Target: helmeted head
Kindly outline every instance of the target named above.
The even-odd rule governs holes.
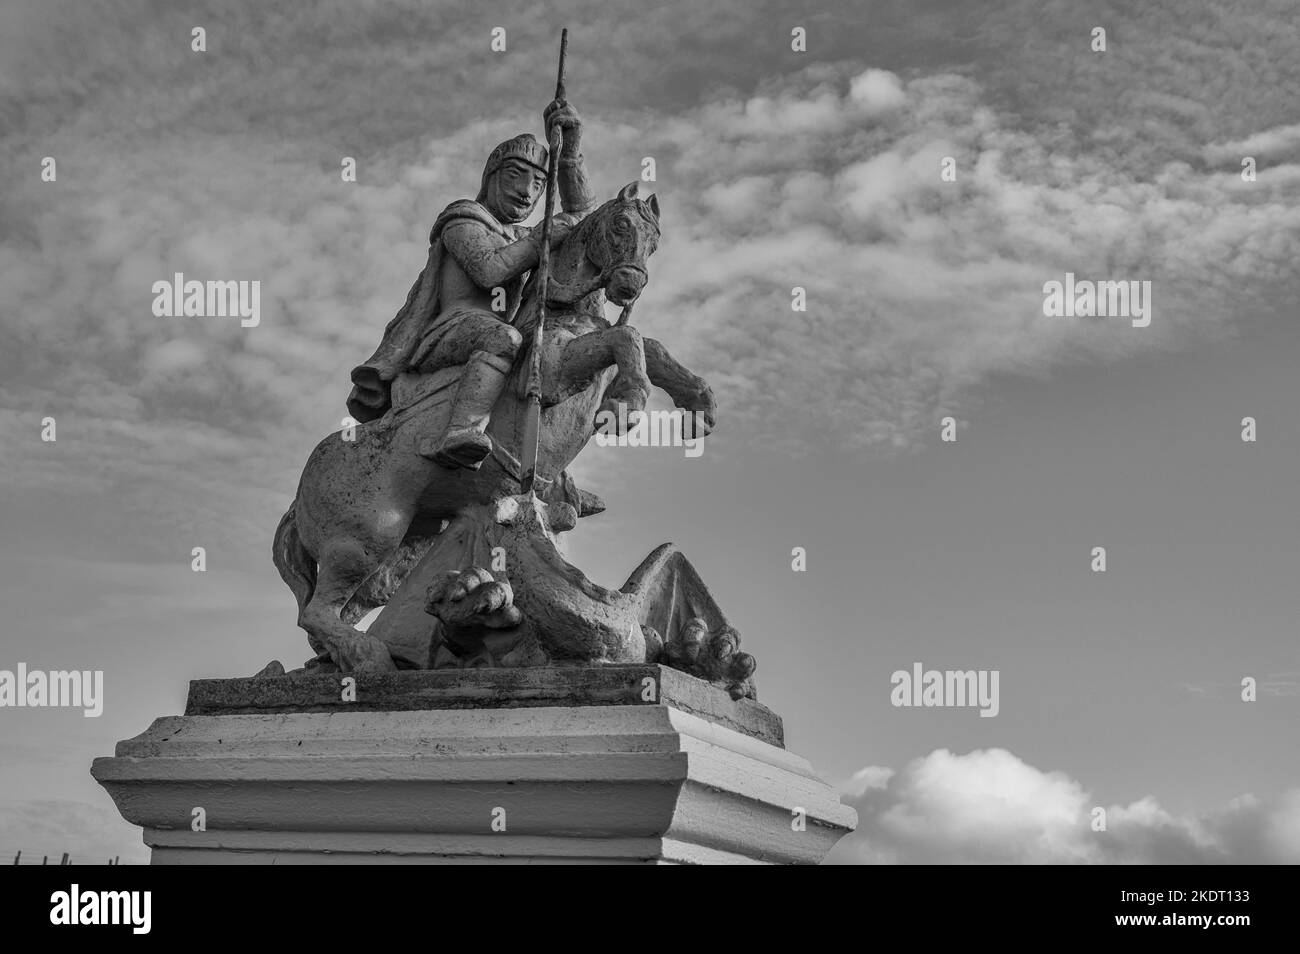
[[[483,172],[481,187],[477,200],[486,206],[498,220],[506,224],[518,223],[527,218],[545,191],[547,176],[547,147],[530,134],[522,134],[497,145],[489,156]]]

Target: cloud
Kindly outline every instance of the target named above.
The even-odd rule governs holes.
[[[169,14],[145,26],[126,10],[106,24],[84,20],[75,4],[21,4],[10,13],[4,79],[16,100],[50,107],[18,110],[0,153],[20,167],[55,153],[61,169],[57,184],[26,178],[5,194],[0,235],[0,331],[11,345],[0,357],[0,439],[7,448],[3,501],[38,492],[112,501],[99,516],[135,560],[159,559],[185,540],[224,541],[259,560],[311,445],[341,423],[350,367],[369,353],[422,264],[428,227],[441,205],[475,189],[484,154],[499,138],[537,125],[536,107],[518,77],[547,74],[554,51],[543,18],[514,24],[508,65],[464,42],[474,23],[445,23],[413,45],[406,39],[434,16],[415,3],[370,12],[335,3],[327,15],[232,3],[209,29],[209,54],[189,52],[187,19]],[[1229,334],[1288,280],[1300,247],[1299,178],[1272,169],[1248,190],[1234,172],[1201,170],[1205,119],[1169,99],[1187,78],[1183,58],[1141,63],[1143,82],[1165,97],[1129,105],[1160,117],[1164,160],[1144,166],[1129,161],[1152,131],[1107,118],[1057,73],[1068,37],[1022,38],[1009,12],[989,20],[952,12],[973,44],[1023,43],[1016,83],[1050,84],[1054,107],[1013,95],[1004,52],[977,66],[887,70],[859,55],[770,61],[746,54],[747,80],[654,99],[640,76],[671,74],[700,52],[643,32],[633,48],[586,43],[573,65],[573,94],[588,119],[584,149],[600,195],[610,195],[656,156],[665,232],[637,323],[712,383],[720,404],[713,454],[756,445],[802,455],[919,448],[946,414],[969,418],[988,382],[1004,374],[1043,375],[1082,361],[1104,362]],[[1041,286],[1070,269],[1083,277],[1154,280],[1154,323],[1140,332],[1120,322],[1044,318]],[[263,323],[153,317],[151,284],[178,271],[197,279],[261,279]],[[1289,142],[1294,129],[1262,116],[1258,130],[1225,125],[1222,149],[1260,137],[1262,150]],[[953,28],[887,3],[882,14],[925,46]],[[438,76],[475,76],[472,95],[412,96]],[[1140,67],[1121,54],[1087,76],[1108,89]],[[725,15],[698,14],[697,30],[733,35]],[[337,166],[343,154],[358,157],[359,182],[343,184]],[[58,419],[59,444],[40,442],[40,420]],[[366,30],[347,32],[347,57],[336,48],[351,18],[366,18]],[[807,289],[808,311],[791,311],[792,287]],[[956,159],[957,182],[939,179],[943,158]],[[852,44],[817,28],[818,43]]]
[[[1238,140],[1207,145],[1204,150],[1206,161],[1213,164],[1238,163],[1243,157],[1252,156],[1259,160],[1274,159],[1280,156],[1293,156],[1300,147],[1300,123],[1267,129]]]
[[[721,406],[710,458],[742,445],[806,458],[922,448],[945,413],[967,420],[989,384],[1005,375],[1045,376],[1080,362],[1108,363],[1233,335],[1273,301],[1293,302],[1300,216],[1294,97],[1297,63],[1290,0],[1260,0],[1249,8],[1188,0],[1172,20],[1161,4],[1012,0],[990,5],[881,0],[865,18],[810,9],[810,56],[792,55],[780,5],[670,2],[573,16],[569,94],[588,120],[584,148],[602,196],[639,175],[642,156],[656,156],[665,233],[636,322],[712,382]],[[424,262],[428,227],[444,203],[475,191],[485,152],[502,137],[538,126],[554,66],[555,22],[542,7],[509,12],[509,54],[488,52],[485,8],[440,8],[410,0],[280,5],[230,0],[210,15],[208,54],[189,50],[192,10],[163,3],[102,5],[91,18],[76,0],[15,0],[0,6],[0,161],[14,172],[0,197],[0,535],[32,574],[9,585],[28,632],[99,636],[102,622],[174,640],[204,616],[216,641],[223,607],[246,605],[243,660],[263,664],[253,643],[263,615],[293,606],[269,569],[269,538],[312,445],[341,421],[349,368],[370,352]],[[1204,817],[1174,816],[1149,799],[1113,808],[1108,842],[1083,840],[1073,827],[1090,801],[1073,780],[1021,766],[935,763],[928,770],[865,768],[853,782],[869,839],[850,843],[873,857],[1122,857],[1116,843],[1141,856],[1258,857],[1295,841],[1294,802],[1246,799]],[[1044,320],[1040,286],[1065,272],[1156,281],[1154,324],[1141,333],[1117,323]],[[194,278],[261,279],[263,324],[155,318],[151,284],[178,271]],[[102,583],[81,602],[18,597],[92,577]],[[1114,24],[1105,57],[1086,49],[1095,17]],[[1257,183],[1241,182],[1238,153],[1249,148],[1262,160]],[[105,556],[38,566],[33,549]],[[218,567],[263,574],[275,592],[263,594]],[[212,571],[197,577],[187,569],[192,545],[206,546]],[[944,794],[943,778],[976,793],[977,806]],[[38,181],[42,156],[58,157],[58,183]],[[1260,692],[1294,692],[1294,673],[1260,685]],[[340,181],[341,156],[358,158],[358,182]],[[45,415],[58,418],[58,443],[39,440]],[[808,290],[809,311],[790,311],[792,286]],[[938,178],[946,156],[956,159],[957,181]],[[931,816],[952,847],[926,837]],[[985,821],[1009,840],[980,839]]]
[[[849,95],[852,101],[860,106],[870,115],[884,114],[900,107],[906,102],[906,95],[899,77],[888,71],[877,69],[869,69],[852,78]]]
[[[1288,659],[1287,668],[1277,669],[1270,668],[1250,676],[1254,681],[1254,688],[1258,697],[1300,697],[1300,669],[1292,668],[1294,662]],[[1246,690],[1243,677],[1237,680],[1213,683],[1181,683],[1181,690],[1198,698],[1217,701],[1229,700],[1240,701]]]
[[[845,793],[860,797],[869,791],[885,788],[895,773],[891,768],[876,766],[869,766],[857,771],[844,786]]]
[[[1114,165],[1109,152],[1127,132],[1115,129],[1105,150],[1057,148],[1050,132],[1025,128],[1020,116],[1000,111],[978,82],[951,73],[903,79],[877,69],[823,64],[774,82],[759,95],[714,101],[663,126],[675,160],[664,179],[694,184],[707,201],[679,209],[675,190],[666,200],[665,238],[642,309],[666,341],[686,340],[703,372],[721,379],[720,438],[729,426],[746,439],[806,453],[812,448],[915,447],[932,437],[940,415],[972,408],[985,384],[1000,374],[1044,375],[1079,362],[1106,362],[1222,337],[1282,290],[1279,281],[1300,249],[1300,215],[1283,178],[1248,194],[1234,177],[1172,161],[1141,172]],[[1091,278],[1149,280],[1154,283],[1155,323],[1139,332],[1123,321],[1048,319],[1042,313],[1042,285],[1068,271]],[[787,129],[750,120],[791,99],[817,103],[818,122]],[[808,289],[808,312],[790,312],[793,286]],[[906,109],[882,110],[889,89],[906,99]],[[956,182],[939,177],[945,156],[956,162]]]
[[[1268,801],[1245,794],[1219,809],[1197,815],[1174,815],[1149,796],[1127,805],[1101,805],[1080,783],[1063,772],[1038,770],[1005,749],[993,748],[959,755],[942,748],[914,761],[895,774],[879,766],[862,769],[844,786],[845,800],[859,811],[859,829],[836,846],[828,860],[833,863],[1103,864],[1300,863],[1300,788]],[[1092,831],[1093,808],[1105,808],[1106,831]]]

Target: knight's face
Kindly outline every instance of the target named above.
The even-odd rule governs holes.
[[[528,216],[546,189],[546,174],[541,170],[521,160],[508,158],[493,175],[489,188],[488,199],[493,211],[499,220],[507,224],[521,222]]]

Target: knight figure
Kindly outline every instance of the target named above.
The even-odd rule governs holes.
[[[513,324],[528,274],[538,265],[542,239],[542,226],[522,226],[546,191],[548,148],[529,134],[521,134],[498,145],[488,156],[477,198],[455,200],[440,213],[432,228],[427,262],[403,306],[386,328],[379,347],[369,359],[352,371],[353,389],[346,406],[360,423],[379,418],[390,408],[393,378],[406,371],[430,373],[449,367],[462,366],[456,394],[443,434],[422,438],[418,452],[445,467],[477,469],[494,447],[485,429],[524,340]],[[557,124],[563,132],[556,182],[562,211],[553,218],[550,243],[554,248],[595,205],[580,150],[582,122],[574,107],[557,99],[543,113],[547,134]]]

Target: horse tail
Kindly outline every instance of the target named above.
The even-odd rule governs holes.
[[[273,560],[282,578],[294,593],[300,612],[312,598],[316,584],[317,572],[316,563],[303,544],[298,529],[295,506],[291,506],[282,517],[275,534],[273,545]]]

